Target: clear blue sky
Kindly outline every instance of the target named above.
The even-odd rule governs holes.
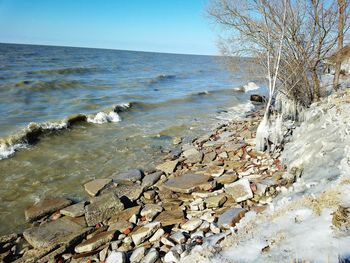
[[[209,20],[205,16],[205,8],[208,0],[0,0],[0,42],[57,45],[106,48],[149,51],[179,53],[202,54],[218,54],[215,44],[216,35],[212,29]]]

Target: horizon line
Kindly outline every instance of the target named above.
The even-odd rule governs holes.
[[[176,55],[184,55],[199,56],[203,56],[222,57],[226,57],[224,56],[219,54],[215,55],[204,54],[184,53],[164,52],[156,51],[136,50],[123,49],[111,48],[98,47],[78,46],[63,45],[43,44],[26,43],[22,43],[4,42],[0,41],[0,44],[25,45],[39,46],[56,47],[78,48],[95,49],[107,50],[122,51],[134,52],[151,53],[165,54]]]

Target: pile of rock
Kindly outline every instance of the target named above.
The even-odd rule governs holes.
[[[184,257],[196,246],[206,246],[214,249],[227,236],[232,234],[231,230],[250,209],[260,213],[276,194],[294,182],[296,175],[287,175],[279,160],[279,153],[270,154],[254,150],[254,137],[261,115],[257,111],[249,120],[235,122],[220,126],[212,133],[197,139],[191,144],[183,144],[181,150],[169,152],[162,163],[153,171],[144,172],[138,169],[130,170],[124,173],[114,174],[109,178],[91,180],[83,186],[90,196],[87,200],[74,204],[69,200],[62,198],[53,198],[43,200],[24,211],[27,221],[34,224],[21,235],[11,235],[0,238],[0,249],[1,257],[4,261],[33,262],[105,262],[109,263],[132,262],[177,262]]]

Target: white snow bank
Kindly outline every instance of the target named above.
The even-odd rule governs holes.
[[[333,213],[341,206],[350,207],[350,92],[331,96],[320,103],[313,105],[305,114],[305,121],[295,130],[291,141],[285,145],[285,149],[282,156],[283,161],[287,166],[289,171],[296,168],[302,170],[302,175],[293,186],[280,192],[263,214],[248,213],[236,227],[236,233],[229,237],[221,244],[223,250],[215,254],[194,251],[182,262],[197,262],[239,262],[294,262],[294,260],[300,260],[312,262],[339,262],[339,258],[350,257],[350,233],[339,230],[332,223]]]

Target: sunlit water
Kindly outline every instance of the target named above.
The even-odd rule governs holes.
[[[219,57],[166,54],[110,50],[56,47],[0,44],[0,134],[2,146],[0,156],[0,234],[20,231],[25,227],[23,211],[30,204],[45,196],[64,196],[78,200],[86,196],[82,186],[86,182],[94,178],[108,177],[115,172],[137,167],[148,169],[161,161],[161,149],[173,149],[172,139],[177,136],[182,136],[187,141],[208,131],[220,121],[242,111],[250,94],[234,91],[235,88],[255,79],[245,71],[246,63],[237,61],[240,69],[233,73],[225,71]],[[30,122],[34,122],[39,126],[46,127],[41,135],[29,144],[23,138],[24,130]],[[79,113],[85,114],[91,122],[79,122],[67,128],[56,130],[49,128],[51,124],[64,123],[69,117]],[[115,110],[117,105],[123,105],[122,112]],[[99,118],[108,116],[112,111],[113,118]]]

